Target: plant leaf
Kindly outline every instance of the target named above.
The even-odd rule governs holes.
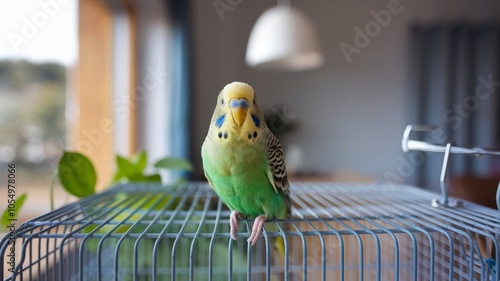
[[[112,185],[116,183],[120,182],[120,181],[124,176],[119,172],[121,171],[116,171],[115,174],[114,174],[112,179],[110,185]]]
[[[193,166],[190,162],[186,160],[181,158],[168,157],[159,160],[155,163],[154,167],[156,168],[160,168],[172,170],[182,170],[191,171],[193,170]]]
[[[116,157],[117,169],[117,173],[121,174],[122,175],[130,181],[140,181],[142,177],[142,174],[132,162],[125,158],[121,156],[117,155]]]
[[[143,172],[147,165],[147,153],[143,150],[134,155],[131,160],[131,161],[136,167],[139,173],[143,173]]]
[[[10,223],[9,219],[13,219],[18,217],[17,216],[27,196],[25,192],[18,197],[16,198],[14,210],[9,209],[8,205],[7,207],[4,211],[1,218],[1,227],[3,228],[7,228],[7,227]]]
[[[148,182],[161,182],[161,176],[158,174],[153,174],[151,175],[145,176],[145,181]]]
[[[59,162],[58,169],[58,175],[59,181],[64,189],[69,193],[80,198],[95,193],[95,187],[97,178],[95,170],[90,160],[85,156],[79,153],[65,151]]]

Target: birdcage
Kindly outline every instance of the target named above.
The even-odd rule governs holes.
[[[291,185],[292,215],[289,219],[267,221],[258,242],[253,246],[246,242],[251,232],[252,220],[241,220],[237,240],[231,240],[229,233],[229,212],[206,183],[189,183],[175,186],[164,186],[153,184],[124,184],[68,205],[25,223],[12,236],[5,236],[0,243],[0,274],[8,280],[247,280],[499,280],[496,274],[500,269],[499,245],[500,227],[499,211],[411,186],[387,183],[295,183]],[[408,140],[411,129],[406,134],[405,149],[429,149],[421,142]],[[9,254],[14,242],[16,250],[15,263],[9,265]],[[445,155],[457,152],[447,145]]]

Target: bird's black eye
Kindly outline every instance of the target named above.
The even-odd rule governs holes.
[[[222,99],[221,102],[222,105],[224,105],[224,99]]]
[[[253,99],[253,105],[255,105],[256,101],[255,103],[255,99]]]

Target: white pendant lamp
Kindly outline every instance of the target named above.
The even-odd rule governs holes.
[[[265,11],[258,19],[253,28],[250,35],[247,47],[246,56],[246,64],[252,67],[264,69],[299,71],[319,67],[324,61],[317,35],[311,22],[304,13],[288,5],[279,5]]]

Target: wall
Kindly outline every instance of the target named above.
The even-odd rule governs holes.
[[[245,66],[244,59],[247,41],[252,27],[260,14],[273,5],[276,1],[221,0],[217,1],[193,0],[194,39],[193,107],[192,158],[197,167],[197,174],[201,175],[200,148],[206,134],[217,95],[224,85],[235,80],[248,82],[256,89],[261,107],[268,110],[279,105],[286,105],[289,112],[294,114],[301,127],[282,140],[285,147],[298,143],[304,150],[304,170],[320,172],[345,171],[356,171],[382,180],[392,174],[408,179],[407,172],[398,171],[402,165],[401,136],[407,122],[408,95],[407,32],[409,24],[417,21],[424,22],[452,21],[462,19],[477,21],[489,19],[500,19],[500,1],[431,1],[392,1],[384,0],[346,1],[328,1],[310,0],[292,1],[292,5],[309,15],[317,28],[326,57],[326,63],[319,69],[296,73],[281,73],[255,70]],[[352,55],[349,64],[338,45],[343,41],[354,46],[355,26],[364,30],[366,24],[374,19],[370,12],[387,9],[388,4],[397,6],[398,14],[392,14],[390,22],[375,35],[366,47],[360,49],[360,53]],[[220,2],[235,5],[220,17],[213,5]]]

